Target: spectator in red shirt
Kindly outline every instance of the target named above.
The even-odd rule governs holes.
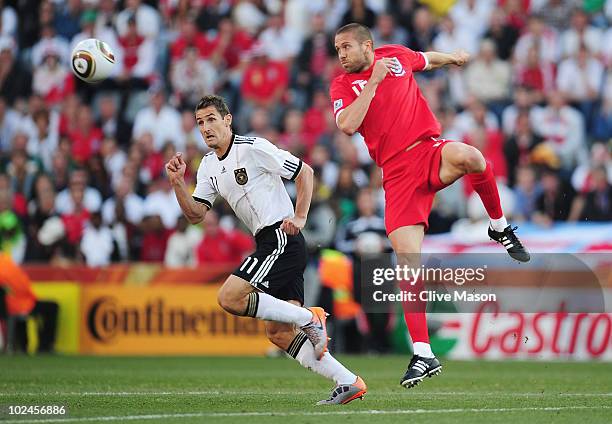
[[[170,50],[172,62],[181,58],[187,48],[196,48],[200,57],[204,59],[208,59],[212,56],[218,56],[219,53],[217,49],[219,48],[218,38],[210,39],[203,33],[198,31],[193,18],[187,17],[181,22],[179,35],[175,41],[171,44]]]
[[[214,263],[238,264],[250,253],[254,250],[254,245],[252,237],[238,230],[226,231],[219,226],[219,221],[217,213],[211,209],[206,215],[203,222],[204,230],[204,236],[196,249],[197,263],[200,265]]]
[[[76,126],[78,111],[81,105],[81,102],[79,98],[75,93],[63,99],[61,106],[60,112],[59,123],[59,132],[60,136],[66,136],[75,130]]]
[[[27,199],[31,198],[34,183],[38,169],[34,161],[29,160],[28,156],[24,150],[14,149],[10,156],[10,161],[7,165],[6,172],[11,181],[12,188],[14,193],[13,204],[13,209],[18,215],[23,216],[27,215]]]
[[[255,105],[269,109],[280,101],[283,97],[288,84],[289,74],[286,63],[280,62],[270,61],[265,51],[261,45],[257,44],[253,48],[251,52],[252,60],[247,66],[244,73],[242,84],[242,95],[246,101],[250,102]]]
[[[119,39],[120,47],[124,50],[123,63],[124,70],[129,73],[130,70],[135,66],[138,61],[138,47],[143,44],[146,38],[137,34],[135,20],[130,20],[128,23],[128,30],[127,34]]]
[[[123,62],[119,77],[120,80],[125,80],[129,78],[141,81],[151,79],[154,69],[156,55],[155,46],[152,40],[139,35],[135,17],[133,16],[128,19],[127,26],[127,33],[118,39],[122,54]]]
[[[530,0],[502,0],[498,3],[505,11],[507,15],[507,20],[510,25],[520,31],[523,30],[527,22],[527,16],[529,12],[530,4]]]
[[[91,108],[86,105],[82,105],[77,112],[77,120],[75,128],[69,133],[69,137],[72,143],[72,156],[77,162],[84,163],[88,161],[91,156],[99,151],[103,137],[103,133],[101,129],[95,126]]]
[[[550,63],[542,63],[538,51],[536,47],[532,45],[527,54],[526,64],[522,66],[519,63],[516,80],[516,84],[524,86],[535,91],[536,96],[535,100],[539,102],[543,101],[548,92],[554,87],[554,66]]]
[[[71,184],[69,190],[70,196],[74,205],[73,212],[62,214],[61,217],[65,230],[67,239],[72,247],[76,246],[81,240],[86,223],[89,221],[90,213],[85,207],[84,203],[85,191],[84,187],[80,184]]]
[[[75,88],[74,78],[71,72],[60,62],[60,52],[50,48],[43,53],[44,57],[42,64],[36,67],[34,71],[32,87],[34,92],[40,95],[44,98],[45,103],[52,106],[58,104],[60,101],[74,92]]]
[[[160,176],[164,165],[162,153],[155,150],[153,137],[150,132],[145,132],[136,142],[139,150],[142,156],[142,162],[140,168],[140,175],[146,183],[148,183],[154,180],[159,176]]]
[[[252,59],[246,66],[242,80],[241,91],[243,102],[241,112],[242,117],[244,118],[250,115],[250,111],[255,107],[261,107],[267,110],[272,116],[272,123],[277,124],[283,111],[280,104],[284,97],[289,81],[289,72],[286,62],[270,61],[262,45],[258,43],[253,46],[250,53]]]
[[[242,58],[252,47],[254,40],[249,34],[249,33],[235,26],[234,22],[229,18],[225,18],[220,21],[218,31],[218,45],[222,52],[222,56],[226,70],[234,70],[239,65]]]
[[[304,131],[309,134],[311,134],[316,140],[327,131],[327,116],[329,116],[332,111],[330,107],[327,94],[323,89],[320,89],[315,91],[313,98],[312,106],[308,109],[304,115],[303,121]]]
[[[171,234],[171,230],[166,229],[163,224],[159,215],[149,215],[144,218],[142,222],[142,227],[143,235],[140,253],[140,261],[147,262],[163,262],[167,246],[168,240]]]

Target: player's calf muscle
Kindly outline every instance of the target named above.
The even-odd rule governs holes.
[[[406,266],[416,268],[420,267],[421,263],[421,259],[420,254],[415,252],[416,253],[400,253],[396,254],[397,258],[397,262],[401,267]]]
[[[278,347],[284,350],[286,350],[289,346],[295,337],[297,332],[296,328],[293,324],[289,324],[270,322],[266,324],[266,334],[269,340]]]

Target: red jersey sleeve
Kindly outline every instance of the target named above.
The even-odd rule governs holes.
[[[407,59],[411,66],[412,72],[419,72],[424,70],[428,67],[428,63],[426,55],[422,52],[418,52],[404,46],[397,45],[397,47],[401,52]]]
[[[339,114],[356,99],[357,95],[351,88],[348,84],[344,78],[337,78],[332,81],[330,89],[330,97],[333,107],[333,111],[335,119],[337,125]]]

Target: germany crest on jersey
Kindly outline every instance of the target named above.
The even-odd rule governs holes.
[[[262,229],[294,215],[293,205],[282,179],[295,180],[302,169],[302,161],[288,152],[280,149],[267,140],[259,137],[248,137],[233,135],[232,141],[224,155],[220,158],[213,152],[206,154],[202,160],[198,169],[196,186],[192,198],[210,209],[219,195],[226,200],[237,216],[249,229],[254,236]]]
[[[238,185],[245,185],[248,181],[248,176],[246,170],[246,168],[241,168],[239,169],[234,169],[235,179]]]

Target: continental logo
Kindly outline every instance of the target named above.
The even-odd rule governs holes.
[[[140,306],[121,305],[115,297],[101,297],[96,299],[88,306],[87,315],[87,329],[91,336],[99,342],[106,343],[118,337],[125,336],[178,336],[199,337],[222,336],[255,336],[264,334],[263,326],[259,326],[258,321],[234,316],[212,307],[199,309],[195,308],[187,309],[180,306],[169,305],[161,298],[152,299]]]

